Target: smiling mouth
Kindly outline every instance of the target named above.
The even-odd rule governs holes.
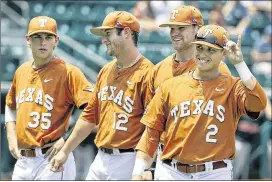
[[[42,49],[38,49],[41,51],[46,51],[48,49],[40,48]]]
[[[207,64],[208,63],[212,60],[206,60],[197,58],[198,62]]]
[[[183,39],[179,38],[172,38],[172,41],[177,42],[181,41]]]

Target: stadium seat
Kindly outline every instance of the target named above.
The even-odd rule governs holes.
[[[68,22],[62,22],[58,21],[58,30],[60,33],[67,34],[68,33],[70,29],[70,24],[69,26]]]
[[[211,11],[212,10],[214,5],[216,2],[217,1],[196,1],[199,8],[201,12],[204,11]]]
[[[48,2],[45,6],[43,12],[42,10],[42,15],[47,16],[49,16],[55,19],[57,19],[55,18],[59,15],[55,12],[55,3],[51,2]]]
[[[73,23],[70,29],[69,30],[68,35],[75,39],[75,40],[82,41],[91,41],[93,43],[97,43],[101,41],[100,37],[96,36],[91,34],[90,29],[92,26],[87,23],[79,22],[73,22]]]
[[[143,32],[145,33],[141,33],[138,40],[139,43],[148,43],[150,38],[150,32]]]
[[[237,24],[238,24],[240,20],[236,18],[231,14],[229,14],[229,15],[225,17],[225,21],[227,25],[232,26],[237,26]]]
[[[73,48],[72,48],[69,46],[65,44],[61,41],[59,41],[58,45],[58,49],[59,48],[65,52],[69,54],[71,54],[72,51],[73,53]]]
[[[92,21],[94,21],[103,22],[103,21],[107,14],[106,13],[107,7],[102,5],[96,4],[98,5],[94,5],[91,12],[90,11],[89,17],[90,15],[89,19]]]
[[[152,50],[154,51],[148,50],[150,51],[146,51],[144,55],[146,57],[152,62],[154,63],[152,64],[156,64],[165,58],[162,54],[161,51]]]
[[[251,66],[253,64],[251,56],[252,48],[251,46],[242,46],[242,50],[244,61],[246,62],[248,66]]]
[[[70,20],[70,18],[69,14],[71,14],[71,12],[67,11],[68,5],[68,3],[62,2],[63,3],[57,2],[59,3],[54,3],[54,5],[53,14],[58,22],[60,21],[58,20]]]
[[[151,43],[164,43],[162,44],[166,43],[169,43],[170,41],[170,39],[168,35],[167,36],[164,32],[160,32],[154,31],[152,33],[151,31],[148,42]]]
[[[31,8],[29,8],[29,14],[31,18],[33,17],[40,16],[44,9],[44,4],[41,2],[35,2],[31,1],[30,0],[29,5]]]
[[[254,44],[254,40],[252,38],[250,34],[251,32],[250,28],[247,32],[247,29],[243,35],[242,35],[241,39],[242,43],[241,41],[242,46],[252,46]]]
[[[269,18],[264,12],[257,12],[257,14],[252,18],[250,23],[250,27],[254,29],[263,29],[266,25],[270,23],[271,25],[271,20]]]

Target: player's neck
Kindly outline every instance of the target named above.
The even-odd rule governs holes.
[[[117,60],[117,66],[119,69],[123,69],[128,68],[134,65],[138,62],[141,57],[141,55],[137,49],[138,48],[132,48],[131,50],[127,50],[122,53],[124,54],[118,54],[120,55],[116,56]]]
[[[42,67],[47,64],[55,58],[52,54],[51,56],[48,56],[48,57],[44,59],[40,59],[36,57],[32,57],[34,58],[33,67],[34,69],[38,69]]]
[[[185,62],[185,61],[193,59],[195,56],[195,49],[191,48],[187,49],[186,49],[178,51],[175,52],[176,56],[175,57],[175,61],[181,62]]]
[[[203,80],[210,80],[214,79],[220,75],[220,73],[218,69],[215,69],[206,71],[202,71],[197,68],[196,68],[192,75],[194,79],[205,81]]]

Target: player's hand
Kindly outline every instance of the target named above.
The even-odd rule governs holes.
[[[44,156],[45,159],[48,155],[49,156],[49,160],[48,158],[49,162],[61,149],[65,143],[64,139],[61,137],[46,153]]]
[[[142,180],[152,181],[153,179],[153,177],[151,171],[145,171],[143,174],[143,178],[142,176],[143,179]]]
[[[238,38],[237,43],[234,42],[230,40],[224,35],[223,36],[225,43],[226,41],[226,46],[224,48],[226,52],[227,57],[232,64],[234,65],[244,61],[243,59],[243,55],[241,49],[241,35],[238,35]]]
[[[143,177],[139,175],[135,175],[131,177],[133,178],[130,180],[143,180]]]
[[[21,157],[21,155],[17,146],[15,146],[9,145],[9,150],[12,156],[16,159],[20,159]]]
[[[63,166],[66,161],[67,161],[68,155],[61,150],[57,153],[58,154],[54,156],[51,161],[50,164],[51,168],[49,169],[54,172],[61,172],[65,169],[64,168]]]

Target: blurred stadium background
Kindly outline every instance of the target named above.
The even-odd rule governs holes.
[[[178,5],[192,5],[199,8],[202,12],[205,24],[218,24],[228,29],[233,40],[237,41],[237,35],[242,33],[242,47],[245,60],[255,76],[264,88],[271,103],[271,1],[265,1],[153,1],[32,1],[1,1],[1,124],[1,179],[10,179],[15,161],[9,153],[4,125],[4,115],[5,97],[10,86],[15,70],[24,62],[31,59],[31,54],[25,40],[25,36],[29,20],[35,16],[46,15],[57,20],[60,42],[55,52],[57,56],[79,67],[90,81],[94,83],[99,70],[112,59],[105,53],[106,47],[101,44],[101,39],[90,34],[89,28],[101,25],[104,18],[109,12],[116,10],[124,10],[132,13],[139,18],[142,28],[139,39],[138,47],[141,53],[156,64],[173,52],[167,28],[159,28],[158,24],[167,21],[171,9]],[[238,126],[236,144],[237,152],[234,164],[234,179],[271,179],[271,105],[261,115],[260,119],[253,121],[246,117],[241,118]],[[90,165],[97,151],[93,141],[96,133],[92,133],[76,150],[75,154],[77,167],[77,180],[84,180]],[[79,114],[77,109],[71,119],[71,123],[75,122]],[[238,75],[233,66],[226,61],[233,75]]]

